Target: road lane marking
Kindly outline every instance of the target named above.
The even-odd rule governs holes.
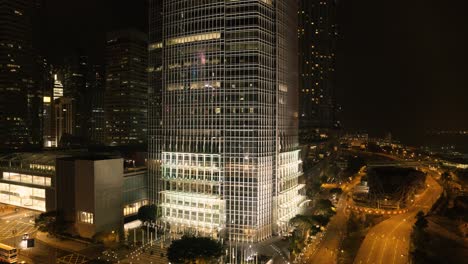
[[[378,239],[377,236],[374,238],[374,242],[373,240],[370,251],[368,255],[368,257],[366,261],[366,263],[369,263],[370,259],[370,258],[372,254],[373,248],[374,250],[375,243],[377,240]]]
[[[392,263],[394,264],[396,259],[398,245],[399,241],[397,239],[395,244],[394,251],[393,259]]]

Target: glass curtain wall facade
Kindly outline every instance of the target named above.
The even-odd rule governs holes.
[[[32,17],[31,19],[32,6],[30,0],[1,0],[0,5],[0,117],[0,149],[19,149],[24,148],[36,143],[33,134],[32,124],[37,122],[33,119],[38,118],[37,113],[33,108],[39,97],[39,89],[34,85],[33,71],[34,59],[32,45]],[[36,116],[31,115],[34,112]]]
[[[254,1],[196,0],[187,1],[175,0],[152,1],[150,10],[150,90],[161,97],[161,104],[151,103],[154,109],[150,109],[150,153],[149,170],[150,198],[163,206],[163,218],[176,231],[190,230],[214,236],[225,235],[230,241],[257,242],[268,238],[274,233],[286,228],[287,221],[299,211],[298,206],[304,198],[299,178],[302,173],[297,140],[298,105],[297,44],[294,30],[297,26],[297,1],[278,1],[258,0]],[[155,24],[158,15],[163,20]]]
[[[147,37],[144,33],[133,30],[123,30],[108,33],[106,47],[106,61],[105,72],[106,70],[104,101],[105,122],[106,126],[105,132],[105,138],[106,144],[115,146],[136,145],[145,143],[147,138],[147,96],[148,92],[147,59]]]

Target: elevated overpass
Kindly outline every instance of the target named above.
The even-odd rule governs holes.
[[[367,164],[367,168],[387,167],[393,167],[412,168],[416,168],[424,166],[431,165],[430,162],[422,161],[411,161],[397,160],[393,160],[391,161],[385,161],[371,162]]]

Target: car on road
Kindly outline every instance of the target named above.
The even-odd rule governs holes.
[[[22,237],[23,242],[24,240],[28,240],[29,238],[29,234],[28,233],[24,233]]]

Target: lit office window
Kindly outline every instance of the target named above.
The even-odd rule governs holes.
[[[15,182],[20,182],[30,184],[45,186],[51,186],[51,179],[50,177],[38,176],[23,174],[11,172],[3,172],[3,180],[5,180]]]
[[[78,212],[78,218],[79,222],[91,224],[93,224],[93,213],[85,212],[82,211]]]
[[[148,200],[144,200],[129,204],[125,206],[123,212],[125,217],[126,216],[136,214],[138,213],[139,208],[143,206],[148,204]]]

